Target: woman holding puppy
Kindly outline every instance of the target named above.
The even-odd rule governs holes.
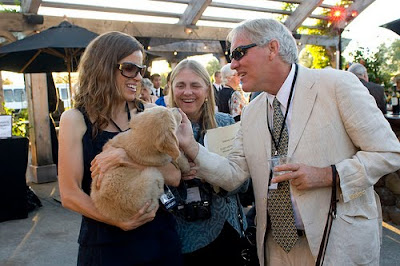
[[[244,216],[243,210],[237,199],[236,193],[247,191],[248,182],[233,192],[228,192],[214,188],[209,184],[197,179],[188,181],[183,181],[178,188],[173,188],[173,192],[181,202],[176,215],[178,233],[182,242],[182,249],[185,265],[189,266],[202,265],[241,265],[240,244],[241,227],[238,217],[238,211]],[[182,60],[172,72],[170,96],[172,107],[178,107],[187,115],[191,122],[194,136],[198,143],[204,145],[204,135],[207,129],[230,125],[235,122],[230,115],[222,113],[215,113],[215,107],[214,92],[209,74],[201,64],[193,60]]]
[[[181,265],[181,260],[179,239],[175,227],[174,217],[168,211],[149,209],[149,202],[135,215],[128,222],[124,222],[107,219],[98,212],[90,198],[91,174],[95,176],[116,165],[135,167],[122,149],[115,149],[102,153],[102,147],[110,139],[129,128],[128,123],[131,117],[145,108],[144,104],[136,98],[136,89],[139,85],[145,70],[143,63],[144,51],[142,45],[134,38],[126,34],[118,32],[109,32],[99,36],[90,43],[82,56],[79,67],[79,90],[75,97],[75,108],[64,112],[60,122],[59,141],[59,179],[60,193],[63,206],[76,212],[82,214],[82,223],[78,241],[80,245],[78,259],[78,265]],[[164,173],[168,173],[166,183],[170,185],[178,185],[182,173],[170,164],[159,169]]]

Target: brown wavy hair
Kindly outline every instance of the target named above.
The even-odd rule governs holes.
[[[90,118],[93,124],[93,135],[95,136],[99,131],[107,126],[110,121],[112,112],[113,104],[122,100],[123,96],[117,85],[116,76],[118,62],[136,51],[141,51],[144,57],[145,55],[143,46],[133,37],[127,34],[113,31],[101,35],[92,40],[82,55],[78,69],[79,75],[79,83],[77,92],[74,98],[75,107],[84,109]],[[134,104],[137,109],[139,105],[140,100],[135,99]]]
[[[215,115],[215,102],[214,91],[212,87],[211,79],[206,69],[198,62],[194,60],[186,59],[180,62],[174,69],[171,74],[171,87],[170,92],[171,96],[170,98],[172,107],[178,107],[174,99],[173,86],[174,88],[174,81],[176,77],[182,70],[187,69],[191,70],[201,78],[202,78],[206,85],[208,89],[207,101],[204,102],[201,108],[201,114],[199,123],[201,127],[201,135],[205,134],[206,130],[209,129],[216,128],[217,126]]]

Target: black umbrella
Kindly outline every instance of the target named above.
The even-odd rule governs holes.
[[[66,72],[76,71],[80,57],[84,50],[91,40],[98,36],[97,34],[81,27],[73,25],[67,21],[63,21],[57,26],[52,27],[39,33],[0,47],[0,70],[5,70],[14,72],[27,73]],[[71,88],[71,80],[69,75],[70,90]]]
[[[380,26],[391,30],[399,35],[400,35],[400,19],[396,19],[398,20],[395,20],[391,22],[387,23],[383,25]]]

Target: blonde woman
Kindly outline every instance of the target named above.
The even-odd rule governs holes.
[[[243,217],[243,210],[236,196],[239,190],[244,192],[248,186],[247,182],[237,190],[229,193],[225,191],[215,192],[211,185],[198,179],[182,182],[178,188],[174,188],[173,192],[181,202],[181,211],[176,212],[177,228],[182,244],[185,265],[205,265],[209,264],[218,265],[242,265],[241,261],[239,240],[241,235],[240,222],[238,216],[239,211]],[[193,60],[182,60],[172,72],[170,96],[172,107],[179,107],[191,121],[194,136],[198,143],[204,145],[204,134],[209,129],[229,125],[235,123],[231,116],[223,113],[215,112],[214,90],[211,83],[209,74],[201,64]],[[201,201],[211,203],[209,208],[202,206],[202,213],[193,212],[193,204],[188,202],[193,200],[191,192],[198,191],[201,196]]]

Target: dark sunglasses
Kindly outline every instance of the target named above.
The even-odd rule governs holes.
[[[247,50],[253,47],[257,46],[257,44],[253,43],[248,45],[243,46],[239,46],[237,47],[231,52],[230,57],[231,60],[236,59],[234,60],[238,61],[246,54]]]
[[[122,76],[126,77],[127,78],[135,78],[138,74],[139,72],[142,77],[143,77],[145,73],[146,67],[145,65],[141,66],[138,65],[133,63],[128,62],[124,62],[120,64],[117,64],[117,67],[120,71]]]

